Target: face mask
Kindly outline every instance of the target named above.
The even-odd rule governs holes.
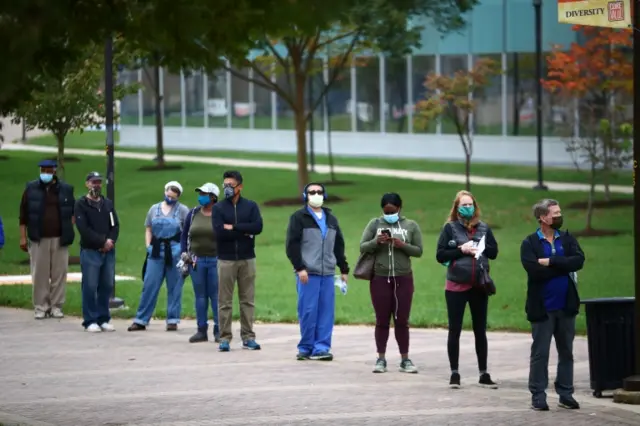
[[[226,186],[224,188],[224,195],[226,199],[230,199],[234,197],[235,193],[234,187]]]
[[[391,224],[395,224],[399,219],[399,215],[398,213],[394,213],[392,214],[384,214],[384,219],[387,223]]]
[[[556,230],[560,229],[563,225],[563,217],[561,216],[557,216],[559,217],[554,217],[552,218],[552,222],[550,226],[552,229]]]
[[[92,197],[97,198],[101,196],[101,187],[97,186],[94,186],[89,189],[89,193]]]
[[[41,173],[40,176],[40,180],[44,183],[46,184],[51,182],[53,178],[53,174],[43,173]]]
[[[475,212],[475,207],[473,206],[460,206],[458,209],[458,213],[462,218],[467,219],[471,219],[473,216]]]
[[[169,198],[166,194],[164,199],[165,201],[168,205],[172,205],[176,203],[177,201],[177,200]]]
[[[204,207],[204,206],[208,205],[211,201],[209,195],[199,195],[198,197],[198,201],[200,205]]]
[[[323,195],[317,194],[313,194],[315,195],[309,195],[308,198],[308,202],[310,206],[314,208],[318,208],[322,206],[324,201],[324,199]]]

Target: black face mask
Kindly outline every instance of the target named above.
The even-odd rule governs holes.
[[[95,198],[97,198],[101,196],[101,187],[99,186],[92,186],[89,190],[90,195]]]
[[[555,230],[556,230],[560,229],[563,225],[563,216],[552,217],[552,222],[550,225],[551,228]]]

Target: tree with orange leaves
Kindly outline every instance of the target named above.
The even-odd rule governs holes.
[[[630,147],[627,142],[628,136],[628,127],[623,125],[629,120],[625,106],[629,104],[633,89],[633,69],[631,51],[633,45],[632,30],[621,30],[577,25],[572,28],[585,40],[582,44],[573,43],[567,51],[558,45],[547,58],[548,74],[542,85],[573,114],[569,114],[569,122],[566,130],[567,150],[571,152],[578,168],[581,162],[589,164],[591,171],[592,191],[597,173],[601,173],[605,189],[605,198],[610,201],[609,183],[612,172],[618,168],[623,167],[630,161]]]
[[[416,125],[421,128],[426,128],[432,122],[444,116],[451,120],[455,126],[465,154],[465,164],[466,190],[470,191],[471,160],[473,152],[473,125],[472,120],[476,107],[476,103],[473,99],[473,95],[489,85],[491,77],[500,74],[499,64],[495,61],[487,58],[483,58],[476,61],[472,69],[457,72],[451,76],[441,75],[430,73],[426,78],[425,86],[428,90],[428,98],[418,102],[416,106]]]

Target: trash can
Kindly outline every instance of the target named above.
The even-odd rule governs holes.
[[[634,297],[624,297],[622,298],[604,298],[592,299],[581,301],[585,306],[587,330],[590,382],[594,397],[601,398],[603,391],[614,390],[623,387],[623,379],[634,374],[635,350],[635,344]]]

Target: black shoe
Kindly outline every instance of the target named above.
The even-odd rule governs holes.
[[[482,373],[480,376],[479,381],[479,385],[482,387],[492,389],[498,389],[498,385],[494,382],[492,381],[491,376],[487,373]]]
[[[452,373],[450,378],[450,382],[449,385],[451,389],[459,389],[461,385],[460,380],[460,374],[458,373]]]
[[[133,324],[129,326],[127,330],[130,332],[137,331],[142,331],[146,330],[146,326],[141,325],[136,323],[133,323]]]
[[[549,411],[549,407],[546,401],[542,399],[533,399],[532,401],[531,408],[536,411]]]
[[[190,343],[207,342],[208,340],[207,329],[205,328],[198,328],[198,330],[194,335],[190,337],[189,341]]]
[[[318,353],[311,355],[310,359],[312,360],[325,361],[331,361],[333,360],[333,356],[334,355],[329,352],[318,352]]]
[[[177,331],[178,329],[178,328],[177,324],[167,324],[166,327],[166,331]]]
[[[309,360],[310,359],[310,355],[307,353],[298,352],[296,356],[296,359],[299,361]]]
[[[569,397],[560,397],[559,400],[558,407],[572,410],[576,409],[580,409],[580,405],[579,404],[572,396],[567,396]]]

